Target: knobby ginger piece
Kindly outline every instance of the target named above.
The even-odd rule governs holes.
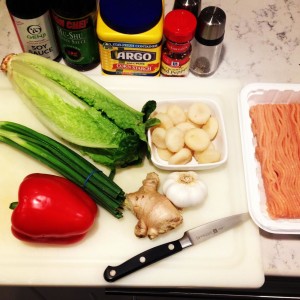
[[[171,202],[168,198],[158,192],[159,181],[159,176],[154,172],[147,174],[146,179],[143,180],[143,184],[137,192],[126,194],[125,206],[137,217],[138,221],[135,227],[135,235],[142,238],[147,236],[151,239],[155,238],[159,235],[167,232],[175,228],[182,223],[183,219],[180,212]]]

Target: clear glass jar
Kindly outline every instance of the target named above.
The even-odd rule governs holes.
[[[190,66],[190,70],[194,75],[208,76],[212,75],[216,70],[218,68],[220,55],[221,55],[222,47],[222,43],[212,46],[208,46],[195,41],[193,45],[193,54],[191,58]]]
[[[221,55],[225,29],[226,16],[224,11],[218,7],[210,6],[202,10],[198,18],[197,23],[197,27],[194,40],[192,58],[191,56],[190,70],[193,74],[201,76],[207,76],[211,75],[215,72],[218,67]]]

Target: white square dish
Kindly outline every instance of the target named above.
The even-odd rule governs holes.
[[[243,159],[245,174],[246,187],[249,211],[255,223],[264,230],[269,232],[281,234],[300,234],[300,219],[272,219],[267,212],[266,197],[261,172],[260,165],[255,156],[256,141],[251,128],[251,119],[249,113],[251,106],[259,104],[277,104],[300,103],[300,84],[274,84],[270,83],[266,84],[262,83],[254,83],[246,86],[242,89],[238,103]]]
[[[223,116],[220,107],[215,100],[206,98],[202,98],[198,100],[188,100],[177,99],[165,101],[158,101],[157,106],[157,110],[167,105],[172,104],[177,104],[185,110],[192,104],[198,102],[204,103],[208,105],[212,111],[212,115],[217,119],[219,125],[219,129],[217,134],[215,138],[212,142],[214,144],[215,148],[219,150],[221,154],[221,157],[219,161],[211,163],[199,163],[193,158],[189,163],[180,165],[170,164],[167,161],[160,158],[157,152],[157,148],[155,146],[152,142],[150,129],[148,132],[148,142],[150,147],[151,153],[151,160],[156,167],[160,169],[174,171],[202,170],[215,168],[222,165],[227,161],[228,155],[228,150],[226,134]]]

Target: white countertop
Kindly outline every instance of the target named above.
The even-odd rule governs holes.
[[[243,85],[253,82],[300,83],[300,37],[299,33],[300,23],[300,1],[290,0],[229,0],[225,1],[219,0],[206,0],[202,2],[202,8],[211,5],[219,6],[225,11],[227,18],[223,56],[219,68],[211,77],[224,79],[233,78],[238,78]],[[265,274],[271,275],[300,276],[300,235],[277,235],[261,231],[261,237]],[[0,58],[11,52],[17,53],[21,51],[14,29],[6,8],[4,0],[0,0]],[[166,13],[172,8],[173,0],[166,0]]]

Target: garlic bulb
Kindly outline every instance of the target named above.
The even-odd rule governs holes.
[[[205,183],[201,181],[197,173],[192,171],[187,171],[185,172],[173,172],[168,175],[162,186],[163,192],[170,201],[176,206],[180,208],[183,208],[191,206],[195,206],[203,202],[206,197],[208,193],[207,187]]]

